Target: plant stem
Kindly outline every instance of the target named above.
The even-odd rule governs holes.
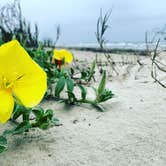
[[[89,100],[85,99],[86,100],[79,99],[81,100],[77,100],[77,102],[84,103],[93,104],[91,105],[96,105],[97,104],[96,101]]]

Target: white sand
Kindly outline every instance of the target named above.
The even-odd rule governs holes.
[[[15,136],[9,139],[9,147],[8,151],[0,155],[0,166],[166,166],[166,90],[154,82],[150,75],[150,58],[141,57],[141,61],[145,65],[141,67],[136,63],[137,57],[133,56],[128,57],[123,55],[123,60],[128,62],[130,59],[132,64],[118,65],[117,67],[120,74],[113,78],[109,78],[113,81],[108,82],[107,86],[116,94],[115,98],[103,104],[108,111],[104,113],[99,112],[95,109],[88,105],[80,107],[76,106],[69,108],[66,107],[61,103],[51,101],[41,103],[42,107],[55,109],[56,115],[64,126],[54,127],[46,131],[42,131],[36,129],[25,135]],[[90,61],[94,59],[95,53],[75,51],[75,56],[80,59]],[[113,55],[115,59],[122,59],[120,55]]]

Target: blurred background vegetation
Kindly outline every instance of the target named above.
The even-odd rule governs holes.
[[[13,39],[17,39],[23,46],[30,47],[38,47],[39,45],[39,43],[41,43],[45,46],[50,47],[55,45],[58,41],[60,37],[61,29],[60,31],[60,26],[59,24],[56,28],[56,32],[55,41],[49,38],[44,39],[44,40],[39,42],[39,28],[37,24],[31,25],[31,23],[23,16],[21,8],[20,1],[18,0],[14,0],[14,1],[3,5],[3,6],[0,7],[0,44],[2,44],[5,42],[11,41]]]

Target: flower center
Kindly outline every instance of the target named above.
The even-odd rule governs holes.
[[[61,60],[56,61],[58,62],[58,66],[60,70],[61,69],[62,63],[64,61]]]
[[[10,81],[4,77],[3,76],[0,80],[0,89],[10,90],[9,91],[12,89],[13,84],[14,83]]]

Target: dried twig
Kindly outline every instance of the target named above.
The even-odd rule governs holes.
[[[160,62],[161,61],[157,60],[156,59],[158,55],[158,49],[160,41],[160,39],[158,39],[158,40],[155,47],[154,52],[154,53],[151,60],[152,60],[152,65],[151,74],[152,78],[156,81],[155,82],[159,83],[162,87],[166,88],[166,85],[159,80],[158,77],[157,68],[160,72],[161,71],[166,73],[166,65]],[[163,66],[164,67],[159,66],[162,64]]]

